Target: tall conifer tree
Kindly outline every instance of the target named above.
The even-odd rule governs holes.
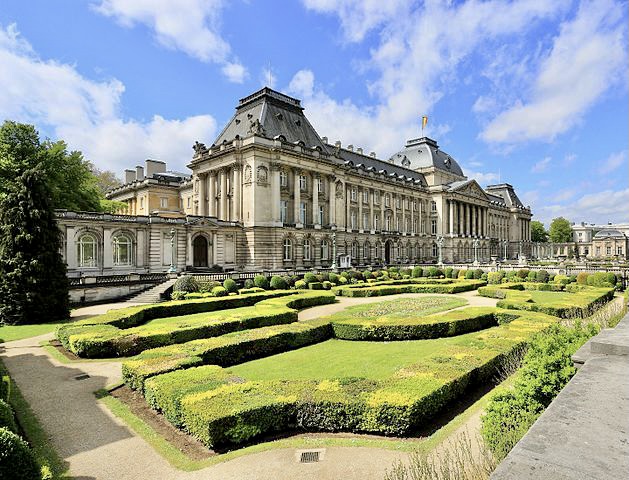
[[[0,192],[0,324],[42,323],[63,320],[69,316],[68,297],[68,283],[65,264],[60,254],[61,238],[54,216],[51,200],[51,190],[46,181],[43,165],[48,151],[39,143],[37,132],[29,126],[7,122],[0,129],[0,173],[2,177],[2,188]]]

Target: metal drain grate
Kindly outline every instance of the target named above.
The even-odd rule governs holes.
[[[90,378],[89,374],[80,374],[76,376],[73,378],[76,380],[82,380]]]
[[[305,451],[307,452],[302,452],[300,458],[300,463],[315,463],[319,462],[319,451]]]

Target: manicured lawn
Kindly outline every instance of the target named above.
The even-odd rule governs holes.
[[[374,379],[383,379],[389,377],[399,370],[411,364],[421,364],[423,359],[441,352],[446,355],[450,347],[472,343],[479,336],[477,332],[452,338],[406,341],[378,342],[350,341],[335,339],[287,352],[237,365],[228,369],[234,375],[250,380],[317,380],[348,377],[362,377]]]
[[[576,304],[580,304],[584,303],[581,298],[577,295],[573,293],[563,292],[539,291],[533,291],[529,290],[527,292],[531,297],[534,302],[539,303],[568,302],[567,303],[573,302]]]
[[[56,327],[63,323],[47,323],[45,324],[40,324],[8,326],[0,326],[0,343],[38,336],[55,331]]]
[[[467,301],[463,299],[443,296],[430,296],[432,297],[408,298],[402,298],[391,301],[386,301],[355,306],[347,308],[334,317],[343,318],[355,318],[368,319],[374,321],[380,317],[387,317],[387,319],[398,319],[415,318],[467,305]]]

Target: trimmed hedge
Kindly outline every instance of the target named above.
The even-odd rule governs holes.
[[[282,297],[299,295],[293,291],[276,291],[246,296],[235,296],[161,304],[112,311],[89,320],[92,324],[79,323],[60,327],[57,334],[59,339],[66,348],[79,356],[93,358],[125,356],[136,354],[146,349],[220,335],[233,331],[278,324],[290,323],[296,321],[296,313],[292,305],[302,305],[300,299],[288,299]],[[169,320],[147,325],[140,325],[151,319],[159,319],[165,317]],[[329,293],[321,293],[329,303],[334,301],[333,295]],[[120,325],[130,327],[120,329]],[[133,324],[141,324],[132,328]]]
[[[225,381],[225,372],[208,368],[199,371],[199,380],[189,377],[194,374],[185,369],[173,372],[163,381],[160,375],[147,381],[146,389],[161,382],[189,386],[193,393],[167,393],[178,388],[164,387],[150,397],[157,408],[167,411],[174,421],[211,448],[244,443],[264,434],[296,427],[307,430],[368,432],[389,435],[405,435],[422,425],[468,388],[491,379],[502,362],[531,335],[556,322],[557,318],[530,312],[506,312],[510,316],[518,317],[512,322],[477,333],[444,340],[443,350],[419,364],[406,366],[400,372],[385,380],[355,379],[302,380],[288,381],[277,380],[259,381],[238,378]],[[204,382],[212,383],[203,392],[201,386]]]
[[[332,337],[332,330],[328,321],[322,320],[314,320],[235,332],[217,337],[202,339],[175,345],[146,350],[137,356],[123,363],[122,372],[125,383],[133,389],[143,390],[146,379],[167,372],[202,365],[212,365],[228,366],[298,348],[323,341]]]
[[[347,340],[374,341],[386,341],[427,339],[454,336],[499,325],[495,315],[496,309],[489,307],[469,307],[463,309],[400,321],[400,319],[389,320],[385,319],[353,319],[337,320],[331,319],[335,337]]]
[[[32,452],[25,441],[20,437],[9,429],[0,427],[0,478],[4,479],[25,480],[41,480],[41,470]]]
[[[406,293],[428,293],[451,294],[474,290],[486,284],[486,282],[479,280],[464,280],[454,281],[445,279],[440,282],[425,283],[414,280],[407,280],[398,282],[395,284],[390,283],[382,284],[368,284],[351,285],[333,288],[333,290],[338,296],[355,297],[361,297],[382,296]]]
[[[6,428],[11,431],[15,433],[18,431],[14,416],[13,411],[11,407],[8,403],[1,399],[0,400],[0,428]]]

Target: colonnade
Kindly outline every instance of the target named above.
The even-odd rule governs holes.
[[[215,217],[221,220],[230,221],[241,221],[241,206],[242,199],[241,190],[241,169],[239,163],[234,165],[198,174],[198,209],[197,214],[201,216],[206,216]]]
[[[448,233],[454,236],[489,237],[488,222],[488,207],[472,204],[457,200],[447,200],[448,210]]]

